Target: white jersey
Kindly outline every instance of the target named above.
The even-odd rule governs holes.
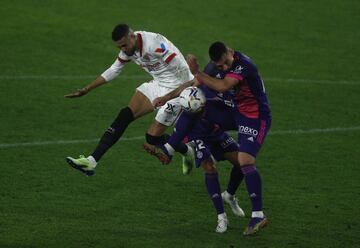
[[[165,37],[159,34],[150,32],[140,31],[134,32],[137,37],[138,49],[132,56],[127,56],[124,52],[120,51],[118,57],[111,67],[106,70],[101,76],[108,82],[118,76],[127,62],[133,61],[140,66],[153,77],[154,81],[158,82],[159,85],[163,87],[174,89],[180,85],[194,78],[190,71],[185,59],[177,47]]]

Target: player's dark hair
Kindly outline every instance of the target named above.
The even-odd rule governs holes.
[[[219,61],[221,58],[223,54],[227,52],[227,48],[225,44],[223,42],[217,41],[216,40],[209,48],[209,55],[211,60],[215,62]]]
[[[113,41],[117,41],[128,35],[130,31],[130,27],[126,24],[119,24],[113,29],[112,34],[112,39]]]

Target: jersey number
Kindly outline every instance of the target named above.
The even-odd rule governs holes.
[[[196,150],[198,150],[205,149],[205,148],[204,144],[202,140],[195,140],[196,146]]]

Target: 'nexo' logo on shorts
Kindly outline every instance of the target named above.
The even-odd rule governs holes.
[[[258,131],[255,129],[245,126],[241,126],[243,125],[239,126],[238,131],[238,133],[240,133],[253,136],[256,137],[258,135]]]

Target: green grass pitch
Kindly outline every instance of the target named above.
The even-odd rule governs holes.
[[[13,1],[2,0],[0,6],[0,248],[53,248],[57,247],[138,248],[226,248],[267,247],[271,248],[312,247],[359,247],[360,241],[360,144],[360,45],[360,2],[353,0],[276,1],[254,0],[205,1],[195,0],[164,1],[28,0]],[[128,65],[117,79],[79,99],[65,99],[63,95],[86,85],[112,63],[118,53],[110,38],[110,32],[115,24],[126,21],[135,29],[162,33],[177,45],[184,54],[191,53],[197,55],[202,66],[207,62],[207,48],[212,41],[220,40],[252,57],[262,74],[273,111],[273,126],[257,161],[263,179],[264,207],[271,224],[255,237],[245,237],[241,234],[249,219],[236,218],[226,206],[230,223],[229,231],[222,235],[215,233],[216,216],[206,192],[201,170],[196,170],[189,177],[181,174],[180,159],[177,155],[172,165],[163,166],[142,150],[143,136],[153,117],[149,115],[132,123],[123,136],[130,139],[121,141],[108,152],[101,162],[94,177],[87,178],[68,166],[63,158],[91,152],[99,138],[121,108],[127,104],[137,85],[150,78],[136,65]],[[241,205],[249,216],[251,207],[243,184],[237,194]],[[230,166],[226,163],[219,163],[222,188],[226,187]]]

